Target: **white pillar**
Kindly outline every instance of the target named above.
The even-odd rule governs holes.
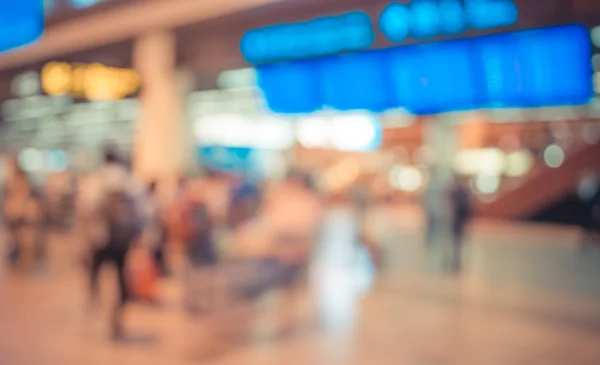
[[[191,152],[189,124],[186,118],[184,106],[184,98],[187,94],[190,83],[185,81],[185,76],[178,73],[175,62],[176,52],[176,47],[174,34],[170,32],[156,32],[144,35],[137,39],[134,46],[133,63],[142,80],[142,88],[140,98],[140,110],[139,121],[134,143],[133,158],[134,171],[145,180],[158,180],[171,179],[186,171],[190,160],[189,156]]]
[[[193,72],[181,68],[177,73],[177,82],[179,94],[182,101],[182,112],[180,134],[182,149],[181,151],[182,155],[181,166],[184,173],[194,173],[198,171],[200,167],[199,167],[196,154],[196,145],[197,147],[194,125],[195,120],[191,120],[189,100],[188,96],[195,90],[195,76]]]

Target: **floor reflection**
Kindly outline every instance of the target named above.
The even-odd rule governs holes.
[[[375,278],[375,271],[368,253],[358,241],[358,227],[356,214],[348,210],[338,209],[329,213],[324,222],[323,229],[312,277],[312,284],[316,289],[323,325],[329,330],[347,330],[352,326],[357,318],[360,298],[367,293]]]
[[[350,211],[335,208],[325,218],[320,245],[311,268],[311,287],[321,325],[299,334],[283,340],[270,341],[266,344],[239,347],[219,359],[207,360],[206,364],[287,364],[359,365],[364,364],[400,365],[427,364],[493,365],[546,364],[599,364],[600,359],[600,252],[596,247],[582,253],[577,244],[577,232],[551,227],[534,228],[511,223],[492,225],[477,223],[470,232],[465,252],[465,272],[460,277],[424,270],[425,255],[421,221],[388,213],[381,215],[385,220],[374,219],[379,226],[386,257],[383,271],[377,278],[368,254],[357,242],[357,219]],[[171,278],[162,283],[161,291],[165,304],[158,309],[134,304],[128,312],[128,326],[133,332],[157,334],[159,339],[152,345],[128,346],[112,344],[99,335],[91,335],[85,311],[85,277],[71,267],[62,269],[50,268],[48,275],[34,278],[9,276],[0,279],[0,363],[19,365],[46,363],[65,365],[85,364],[189,364],[186,351],[203,343],[193,335],[203,329],[201,322],[192,321],[181,311],[179,283]],[[53,242],[58,248],[64,242]]]

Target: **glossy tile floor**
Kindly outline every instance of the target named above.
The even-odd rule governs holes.
[[[264,336],[272,331],[273,310],[265,309],[252,316],[258,328],[253,341],[214,350],[206,341],[209,318],[190,318],[180,307],[181,287],[175,279],[160,284],[164,304],[158,307],[135,304],[128,309],[127,325],[130,335],[126,341],[115,343],[107,341],[104,311],[92,314],[86,310],[85,278],[70,262],[71,257],[64,239],[53,239],[48,272],[36,277],[5,275],[0,280],[0,364],[14,365],[175,364],[367,364],[421,365],[438,364],[540,364],[557,365],[600,364],[600,248],[579,248],[579,233],[571,228],[486,222],[477,222],[472,226],[464,252],[465,268],[461,276],[444,275],[440,269],[443,253],[441,249],[423,250],[420,217],[412,210],[401,211],[378,209],[371,214],[373,232],[383,241],[386,254],[385,269],[377,278],[366,254],[352,243],[354,224],[350,213],[341,209],[331,211],[326,221],[323,242],[311,270],[311,285],[301,300],[296,331],[286,336]],[[113,276],[111,270],[104,272],[103,309],[111,301]]]

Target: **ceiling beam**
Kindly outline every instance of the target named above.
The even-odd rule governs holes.
[[[0,56],[0,71],[25,64],[43,61],[55,57],[125,40],[150,31],[174,28],[205,21],[260,6],[277,2],[282,0],[221,0],[217,1],[209,0],[149,0],[128,4],[100,13],[81,17],[49,28],[37,43]]]

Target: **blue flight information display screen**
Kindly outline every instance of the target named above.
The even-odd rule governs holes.
[[[36,41],[43,34],[44,28],[44,9],[42,0],[0,0],[0,52],[4,52],[30,44]]]
[[[314,61],[296,61],[291,63],[274,64],[261,66],[259,70],[259,85],[265,93],[269,107],[273,110],[285,110],[290,112],[301,111],[305,113],[310,112],[315,112],[323,108],[323,99],[320,90],[318,70]]]
[[[375,39],[372,21],[368,14],[361,12],[352,12],[338,16],[329,16],[302,23],[276,25],[249,31],[242,38],[240,47],[243,55],[249,63],[265,63],[288,59],[322,56],[347,51],[353,51],[365,49],[371,46]]]
[[[299,61],[294,61],[257,67],[259,85],[271,110],[280,113],[308,113],[327,108],[342,110],[367,110],[377,112],[392,108],[404,108],[413,113],[422,115],[490,107],[536,107],[556,105],[585,105],[593,95],[590,40],[587,29],[578,25],[562,26],[398,47]]]
[[[477,88],[475,79],[477,74],[471,52],[472,43],[467,40],[459,40],[411,47],[401,47],[389,50],[386,55],[387,67],[393,102],[395,107],[404,107],[415,114],[424,114],[435,113],[447,110],[471,108],[478,104],[483,95]]]
[[[374,110],[380,110],[387,109],[393,105],[393,101],[389,99],[389,84],[386,80],[386,74],[381,66],[381,53],[373,51],[374,52],[343,55],[323,59],[319,64],[316,74],[319,81],[319,85],[320,100],[327,100],[327,106],[339,110],[357,109]],[[360,74],[355,72],[361,70]]]
[[[421,40],[429,39],[444,35],[457,35],[470,29],[481,30],[510,26],[518,20],[518,10],[513,0],[412,0],[407,4],[400,2],[392,2],[383,11],[375,25],[369,14],[362,11],[356,11],[336,16],[326,16],[305,22],[274,25],[248,31],[241,39],[240,47],[243,57],[251,64],[261,64],[289,60],[326,56],[344,52],[368,49],[374,43],[376,28],[393,43],[401,43],[410,38]]]

